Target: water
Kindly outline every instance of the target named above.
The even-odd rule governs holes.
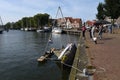
[[[68,73],[65,73],[68,71],[62,71],[57,65],[54,61],[48,61],[45,63],[39,63],[37,62],[37,58],[41,56],[44,53],[45,49],[45,48],[47,49],[46,50],[51,48],[52,47],[61,48],[61,46],[66,45],[66,42],[71,41],[77,43],[78,39],[78,36],[73,35],[69,36],[65,34],[64,35],[58,34],[60,35],[52,35],[53,43],[54,44],[50,44],[46,47],[46,45],[48,41],[49,35],[51,34],[47,33],[44,33],[28,32],[13,30],[12,30],[7,33],[7,32],[2,33],[4,34],[0,34],[0,80],[66,80],[67,77],[68,79]]]

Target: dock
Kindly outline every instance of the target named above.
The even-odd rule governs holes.
[[[85,42],[82,38],[82,37],[81,35],[78,43],[78,44],[76,53],[73,64],[72,66],[74,67],[71,68],[70,77],[69,75],[69,80],[87,80],[88,78],[83,76],[79,76],[82,74],[84,68],[87,66],[88,62],[88,58],[86,53],[85,50],[86,47]]]
[[[119,50],[120,46],[119,44],[120,38],[120,29],[117,29],[113,31],[115,32],[111,34],[109,33],[103,33],[103,37],[102,40],[98,39],[96,44],[92,41],[91,40],[89,37],[89,33],[87,31],[86,36],[86,40],[83,40],[81,36],[78,44],[78,49],[75,56],[73,66],[72,64],[73,68],[71,70],[69,78],[69,80],[119,80],[120,72],[119,68],[120,66],[119,62],[120,56],[120,48]],[[96,71],[95,72],[92,76],[86,76],[81,74],[85,71],[83,70],[89,65],[91,65],[96,67]]]
[[[69,29],[63,29],[63,33],[76,35],[80,35],[81,34],[81,30],[72,29],[68,30]]]

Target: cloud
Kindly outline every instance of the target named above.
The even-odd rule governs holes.
[[[7,22],[16,21],[22,18],[23,17],[28,16],[32,16],[38,13],[46,13],[50,14],[54,19],[57,12],[58,6],[61,6],[62,11],[64,16],[66,16],[77,17],[82,18],[86,20],[87,19],[91,19],[95,18],[95,15],[97,12],[96,8],[99,2],[103,2],[103,0],[93,0],[95,1],[91,0],[70,0],[72,1],[68,0],[0,0],[1,5],[0,6],[0,16],[3,16],[4,21]]]

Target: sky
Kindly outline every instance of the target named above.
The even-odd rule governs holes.
[[[15,22],[23,18],[24,17],[32,17],[37,14],[40,13],[48,13],[52,18],[56,18],[55,17],[57,13],[58,7],[60,6],[64,17],[70,17],[77,18],[81,18],[82,20],[83,21],[96,19],[97,9],[97,5],[98,7],[99,2],[104,2],[104,0],[0,0],[0,15],[4,24],[6,24],[8,22]]]

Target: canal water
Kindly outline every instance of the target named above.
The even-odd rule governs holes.
[[[53,43],[47,45],[48,39],[50,35],[50,33],[46,33],[28,32],[16,30],[11,30],[8,32],[3,32],[3,34],[0,34],[0,80],[67,80],[68,76],[67,69],[66,71],[61,69],[55,62],[56,61],[48,61],[44,63],[39,63],[37,62],[37,58],[41,56],[45,52],[43,51],[48,50],[52,47],[59,48],[61,48],[61,46],[65,46],[68,42],[73,42],[77,44],[78,38],[79,36],[63,34],[53,34],[52,37]]]

